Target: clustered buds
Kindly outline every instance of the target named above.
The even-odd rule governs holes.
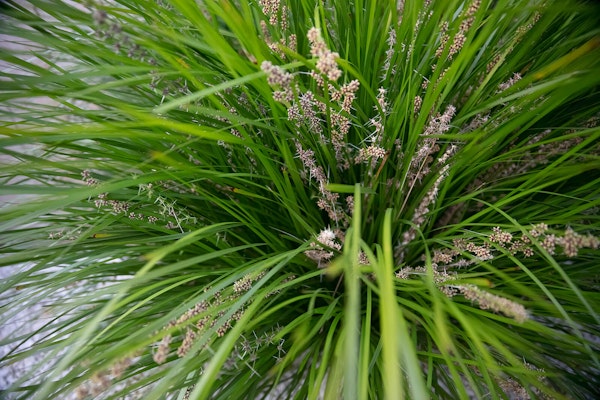
[[[356,97],[356,93],[359,89],[360,85],[359,81],[355,79],[342,86],[337,92],[333,86],[330,87],[331,96],[333,101],[338,101],[342,99],[341,105],[341,109],[347,113],[351,113],[351,107]]]
[[[133,356],[127,356],[118,360],[108,369],[94,374],[89,380],[78,386],[74,393],[77,400],[82,400],[92,395],[95,398],[108,391],[113,386],[113,382],[121,378],[127,368],[136,362],[137,358]]]
[[[413,102],[413,110],[415,115],[418,114],[421,108],[422,104],[422,97],[417,95],[414,99]]]
[[[526,310],[521,304],[500,296],[487,292],[472,284],[458,284],[452,282],[458,280],[458,275],[454,272],[449,273],[445,270],[440,270],[437,264],[432,263],[433,278],[434,282],[440,291],[451,298],[459,294],[463,295],[465,299],[469,300],[475,303],[482,309],[504,314],[509,317],[514,318],[517,322],[522,323],[528,318],[528,314]],[[426,267],[404,267],[396,273],[396,278],[403,280],[409,279],[415,275],[422,276],[427,274]]]
[[[170,352],[172,342],[174,338],[170,332],[177,328],[181,329],[185,328],[185,333],[181,342],[177,350],[178,357],[184,357],[191,349],[200,336],[199,334],[207,328],[215,328],[215,333],[217,337],[223,337],[231,328],[234,321],[238,321],[244,315],[244,309],[243,307],[234,312],[232,316],[223,321],[219,322],[226,314],[222,306],[227,302],[230,304],[246,291],[250,290],[254,282],[264,277],[266,271],[261,271],[257,273],[250,273],[235,282],[230,289],[229,295],[225,296],[220,291],[216,291],[213,295],[211,300],[203,300],[197,303],[178,318],[169,322],[163,329],[170,331],[162,337],[153,354],[154,361],[158,364],[163,364],[167,359]],[[205,292],[209,291],[211,287],[206,287]],[[294,277],[290,277],[287,279],[294,279]]]
[[[508,49],[504,50],[504,56],[497,55],[490,61],[486,67],[486,72],[489,73],[501,63],[504,57],[508,56],[519,42],[521,41],[527,32],[531,30],[538,21],[541,15],[538,11],[535,11],[532,16],[526,24],[519,26],[516,30],[516,37],[515,39]]]
[[[387,74],[395,75],[396,71],[396,67],[394,65],[392,68],[392,60],[397,51],[395,47],[397,42],[397,36],[396,31],[394,27],[390,27],[388,31],[388,36],[387,41],[388,47],[386,51],[386,56],[382,70],[384,75]]]
[[[449,50],[448,57],[449,59],[453,57],[453,55],[457,53],[461,50],[464,45],[466,41],[466,34],[472,26],[474,22],[474,16],[481,4],[481,0],[477,0],[472,2],[468,9],[464,12],[462,21],[460,25],[459,30],[454,37],[453,42]]]
[[[520,175],[532,170],[541,165],[545,165],[552,161],[554,157],[564,154],[582,142],[583,138],[579,136],[571,136],[563,134],[555,140],[548,140],[546,143],[538,144],[552,135],[552,131],[548,129],[536,135],[524,144],[529,150],[523,152],[521,158],[516,160],[511,157],[511,161],[494,163],[490,168],[478,177],[469,185],[468,190],[474,190],[478,188],[500,179],[512,177]],[[522,146],[524,145],[514,143],[507,151],[512,151],[518,146]]]
[[[258,280],[262,278],[266,272],[262,271],[258,274],[247,274],[242,278],[238,280],[234,283],[233,288],[234,293],[239,294],[243,293],[251,289],[253,283]]]
[[[418,231],[425,222],[426,221],[426,217],[430,210],[430,206],[435,202],[439,191],[439,187],[446,177],[449,169],[449,165],[444,165],[440,171],[439,176],[423,198],[413,214],[412,220],[413,224],[403,234],[401,243],[396,249],[396,256],[402,258],[404,254],[404,246],[405,246],[415,239]]]
[[[307,36],[311,46],[311,55],[318,58],[316,66],[319,71],[326,76],[331,81],[335,81],[342,75],[342,71],[337,67],[336,59],[339,58],[339,54],[328,49],[326,44],[322,38],[318,29],[314,27],[308,31]]]
[[[582,235],[575,232],[569,227],[565,229],[563,236],[548,232],[548,226],[542,222],[532,226],[528,231],[528,235],[522,235],[518,238],[509,232],[503,230],[499,227],[494,227],[487,240],[480,244],[464,239],[453,239],[453,248],[437,249],[433,251],[432,261],[449,267],[459,267],[469,265],[481,261],[493,259],[498,251],[505,251],[514,256],[521,255],[526,258],[532,257],[535,253],[535,246],[532,240],[549,254],[554,256],[556,246],[562,247],[564,255],[568,257],[575,257],[580,249],[585,248],[597,249],[599,245],[599,239],[591,235]],[[491,245],[497,245],[497,249]]]
[[[498,379],[498,385],[507,396],[511,399],[531,399],[530,393],[533,392],[538,399],[549,400],[553,397],[549,396],[536,387],[530,387],[529,391],[520,383],[514,379],[508,376]],[[523,366],[529,370],[534,371],[538,373],[538,379],[545,387],[550,386],[544,370],[537,367],[527,362],[523,362]]]
[[[439,29],[440,39],[440,43],[435,53],[435,55],[438,59],[442,54],[449,39],[449,35],[447,33],[449,25],[447,21],[443,21],[440,26]]]
[[[279,21],[280,10],[283,10],[282,14],[282,19],[286,20],[285,6],[281,7],[280,0],[259,0],[259,4],[261,7],[264,14],[269,17],[269,23],[273,26],[278,25]]]
[[[259,0],[259,4],[261,7],[263,12],[268,18],[268,24],[275,31],[285,35],[288,28],[288,9],[286,5],[281,4],[281,0]],[[268,46],[268,47],[282,58],[286,56],[282,49],[283,47],[287,47],[291,49],[296,49],[297,45],[297,39],[295,34],[291,34],[287,37],[281,37],[278,41],[274,41],[270,33],[266,22],[262,20],[260,22],[262,32],[264,39]],[[250,59],[254,59],[252,55]]]
[[[331,147],[335,154],[335,165],[321,166],[318,162],[312,149],[303,147],[304,143],[295,140],[297,154],[304,168],[299,172],[304,180],[316,182],[319,193],[316,203],[319,208],[327,213],[329,220],[339,226],[347,226],[350,220],[340,201],[340,195],[327,190],[329,179],[325,172],[331,168],[346,170],[359,163],[370,162],[372,172],[377,161],[383,159],[389,152],[380,145],[384,127],[382,114],[370,119],[370,123],[375,129],[369,139],[370,145],[359,149],[346,141],[351,125],[350,115],[354,112],[352,106],[361,83],[357,80],[352,80],[340,86],[335,83],[342,73],[335,61],[340,55],[329,50],[318,29],[313,27],[307,33],[311,48],[311,55],[317,58],[316,71],[311,71],[310,75],[318,85],[316,91],[302,89],[300,85],[294,82],[294,76],[268,61],[262,63],[261,68],[267,75],[267,81],[274,89],[273,98],[287,106],[288,120],[307,129],[321,145]],[[382,87],[378,90],[377,101],[384,116],[390,112],[386,97],[386,89]]]
[[[459,280],[459,274],[448,269],[464,267],[478,262],[492,260],[498,252],[511,254],[515,256],[532,257],[535,253],[535,244],[539,245],[550,254],[555,254],[555,246],[563,247],[563,254],[568,257],[575,257],[580,249],[585,248],[598,249],[600,245],[600,240],[591,234],[583,235],[576,233],[572,228],[567,227],[562,236],[554,233],[549,233],[549,228],[544,222],[531,226],[526,235],[517,238],[511,233],[497,226],[492,229],[492,233],[480,245],[476,241],[463,238],[453,239],[453,246],[445,249],[435,249],[431,258],[434,282],[439,289],[450,298],[459,294],[477,304],[479,308],[503,314],[514,319],[518,322],[523,322],[529,317],[523,306],[509,299],[487,292],[472,284],[461,284],[453,282]],[[425,267],[404,267],[395,273],[398,279],[406,280],[416,275],[424,275],[428,272]]]
[[[161,340],[153,356],[153,360],[158,364],[163,364],[166,360],[169,354],[170,350],[170,345],[172,338],[171,334],[166,334]]]
[[[345,239],[345,233],[340,230],[333,231],[329,227],[320,231],[316,238],[316,241],[311,242],[312,249],[305,251],[304,254],[311,259],[317,262],[319,267],[326,267],[336,253],[339,253],[342,249]],[[358,254],[358,263],[362,265],[367,265],[370,263],[366,254],[361,250]],[[352,202],[353,207],[353,199],[348,203]]]
[[[498,86],[498,91],[501,92],[506,90],[512,86],[521,79],[521,75],[518,73],[513,73],[513,76],[506,81],[502,83]]]
[[[327,228],[320,231],[316,238],[316,242],[312,242],[311,245],[313,249],[305,251],[306,256],[318,262],[321,268],[327,265],[320,262],[329,262],[334,255],[334,251],[340,251],[343,245],[339,242],[340,238],[335,232],[328,228]]]
[[[375,159],[375,160],[384,158],[388,152],[384,148],[374,145],[370,145],[369,147],[359,149],[359,154],[356,158],[356,163],[371,159]]]
[[[518,303],[508,299],[482,290],[477,286],[470,284],[458,285],[454,286],[464,297],[466,299],[478,304],[479,308],[483,310],[490,310],[494,312],[501,313],[509,317],[514,318],[517,322],[521,323],[528,319],[528,314],[524,306]]]
[[[599,239],[589,234],[585,236],[579,234],[569,227],[565,231],[565,232],[562,238],[557,238],[553,235],[549,235],[544,238],[545,240],[552,236],[553,240],[552,245],[557,244],[563,247],[564,254],[568,257],[577,257],[579,249],[586,248],[590,248],[596,250],[598,249],[600,243]]]
[[[196,338],[196,332],[192,329],[188,327],[187,329],[186,327],[186,333],[184,339],[181,344],[177,351],[177,355],[180,357],[184,357],[188,352],[191,348]]]
[[[97,186],[99,182],[98,180],[92,177],[90,171],[88,170],[84,170],[81,172],[82,180],[89,186]]]
[[[275,100],[280,102],[293,100],[293,93],[291,85],[293,76],[289,73],[283,70],[281,67],[273,65],[270,61],[262,61],[261,68],[267,75],[267,82],[272,86],[281,88],[273,93]]]
[[[155,214],[159,214],[168,220],[165,226],[168,229],[177,229],[183,231],[182,225],[187,224],[196,225],[197,219],[183,210],[176,208],[175,202],[171,202],[159,195],[155,195],[155,186],[151,183],[139,185],[138,195],[146,192],[148,199],[155,197],[154,204],[159,206],[157,207],[149,206],[154,209]],[[146,220],[153,225],[160,219],[155,215],[150,215],[146,216],[142,213],[129,210],[135,205],[127,201],[115,200],[109,198],[109,193],[99,193],[94,199],[89,199],[98,210],[112,212],[113,214],[125,216],[131,220]],[[100,183],[98,179],[92,177],[90,170],[83,170],[81,174],[83,182],[89,186],[98,186]],[[171,191],[176,191],[182,194],[182,189],[167,181],[160,182],[162,187]],[[150,205],[139,203],[134,206],[137,208],[146,207]],[[52,235],[57,237],[59,235]]]
[[[451,128],[450,123],[457,109],[453,105],[449,105],[441,116],[439,112],[435,117],[431,118],[423,133],[423,137],[419,143],[420,146],[413,156],[410,163],[408,177],[409,194],[418,181],[420,181],[431,172],[431,165],[434,159],[432,155],[440,150],[435,136],[446,132]],[[412,219],[412,225],[403,234],[402,240],[395,249],[395,257],[402,259],[407,245],[415,238],[418,231],[422,226],[426,219],[426,214],[430,211],[430,207],[435,201],[442,183],[448,174],[449,166],[447,163],[452,154],[457,150],[452,144],[438,160],[439,165],[443,165],[440,170],[436,180],[421,201],[414,213]]]
[[[457,109],[453,105],[449,105],[442,115],[438,114],[430,120],[423,133],[423,137],[420,142],[420,146],[411,160],[409,176],[409,187],[412,187],[417,180],[420,181],[431,171],[429,166],[433,160],[432,155],[440,150],[435,136],[447,132],[451,128],[450,123]]]

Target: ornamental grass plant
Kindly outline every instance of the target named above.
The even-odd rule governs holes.
[[[19,372],[4,378],[4,396],[16,399],[483,399],[592,399],[599,395],[600,379],[600,250],[600,29],[597,4],[583,1],[467,0],[396,1],[382,0],[138,0],[84,1],[4,1],[1,30],[0,117],[0,271],[0,325],[19,327],[1,339],[0,370]]]

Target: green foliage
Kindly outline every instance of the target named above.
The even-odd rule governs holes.
[[[600,299],[598,295],[600,176],[600,33],[595,6],[582,2],[428,0],[424,1],[355,0],[343,1],[128,0],[73,2],[40,0],[7,3],[2,23],[0,113],[0,268],[3,272],[0,325],[12,326],[26,315],[25,325],[1,340],[0,368],[7,370],[28,363],[27,373],[10,376],[7,397],[27,399],[69,398],[222,399],[289,398],[401,399],[448,398],[594,398],[600,385]]]

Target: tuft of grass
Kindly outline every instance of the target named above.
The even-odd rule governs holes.
[[[600,34],[597,5],[583,1],[430,0],[426,1],[143,0],[87,1],[5,1],[1,29],[0,150],[0,284],[1,368],[7,372],[0,388],[9,399],[118,399],[258,399],[593,398],[598,395],[600,319],[598,294],[600,178]]]

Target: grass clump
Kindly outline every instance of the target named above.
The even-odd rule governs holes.
[[[593,5],[585,2],[505,1],[315,1],[151,0],[72,3],[53,1],[7,2],[3,25],[0,153],[2,157],[0,184],[5,205],[0,210],[1,268],[7,270],[2,286],[2,323],[15,325],[26,315],[24,326],[3,339],[2,368],[34,365],[11,376],[4,389],[10,398],[173,398],[309,398],[594,398],[600,385],[598,270],[600,35]]]

